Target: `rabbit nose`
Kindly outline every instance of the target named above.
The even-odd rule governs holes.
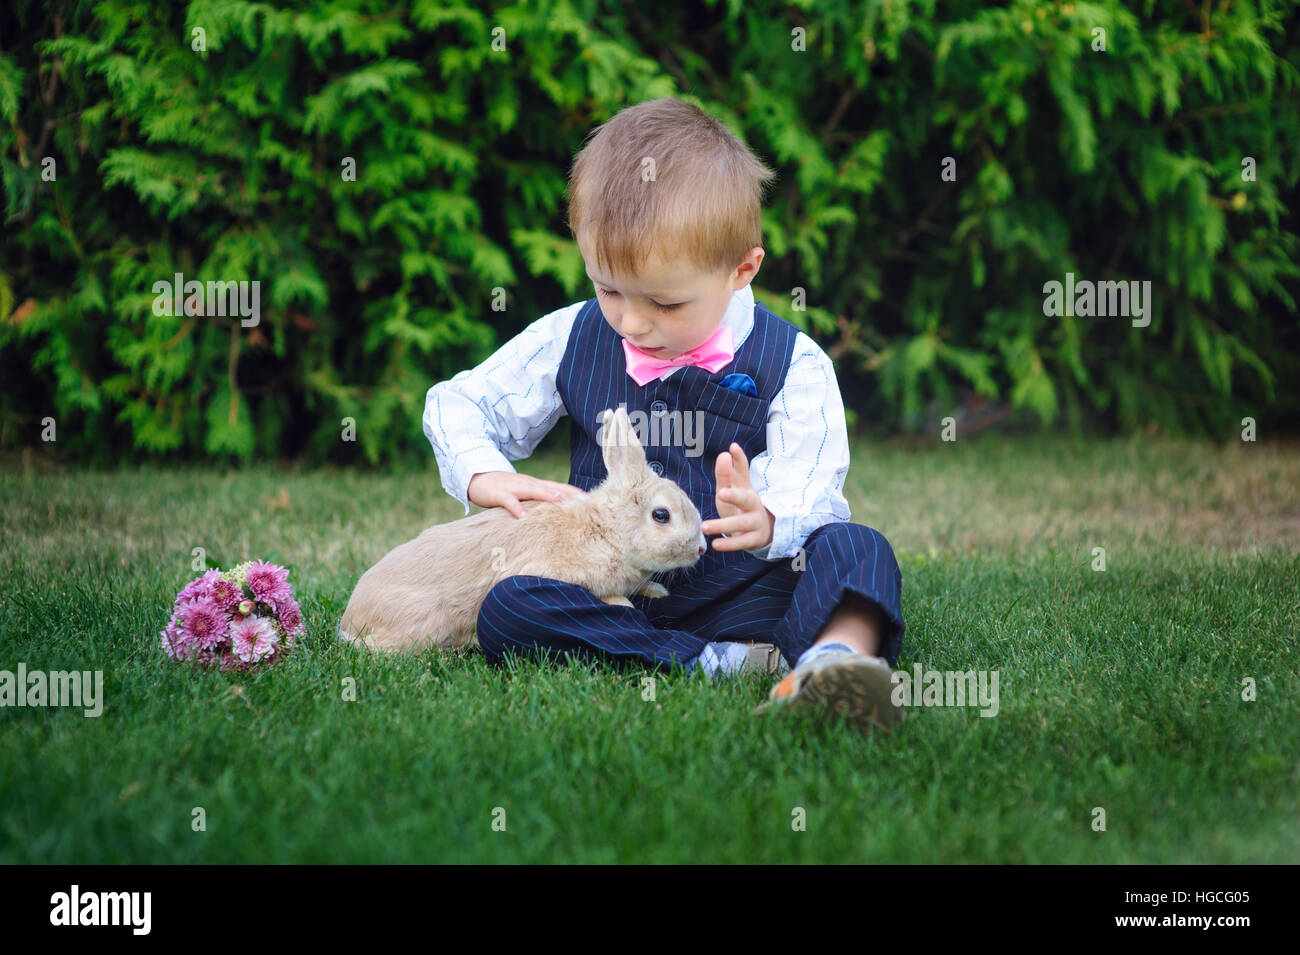
[[[702,556],[706,553],[706,548],[702,545],[698,549],[698,556]]]

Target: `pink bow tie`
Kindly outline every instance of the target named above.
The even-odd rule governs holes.
[[[732,328],[724,324],[718,328],[712,336],[699,346],[670,359],[661,359],[640,349],[623,338],[622,343],[626,358],[628,374],[641,386],[658,377],[663,371],[676,366],[696,365],[704,368],[711,373],[720,370],[734,358]]]

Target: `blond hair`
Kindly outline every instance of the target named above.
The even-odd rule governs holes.
[[[592,131],[573,163],[569,180],[569,224],[573,236],[589,247],[598,267],[612,275],[637,277],[646,261],[658,254],[667,262],[683,258],[702,270],[735,269],[751,248],[762,245],[761,208],[764,186],[776,177],[724,124],[692,105],[673,98],[660,98],[626,108]]]

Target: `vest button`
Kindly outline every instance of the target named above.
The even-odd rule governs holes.
[[[653,473],[661,477],[665,469],[663,465],[659,460],[649,461],[649,466]]]
[[[651,403],[650,410],[654,416],[661,417],[667,413],[668,407],[665,401],[657,399]]]

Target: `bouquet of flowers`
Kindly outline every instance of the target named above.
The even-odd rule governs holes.
[[[292,649],[295,640],[306,633],[300,610],[287,581],[289,570],[265,561],[248,561],[226,571],[210,570],[186,585],[177,596],[171,620],[161,634],[162,648],[174,659],[195,659],[206,665],[217,663],[223,671],[229,668],[248,670],[259,664],[271,665],[279,659],[283,650]]]

